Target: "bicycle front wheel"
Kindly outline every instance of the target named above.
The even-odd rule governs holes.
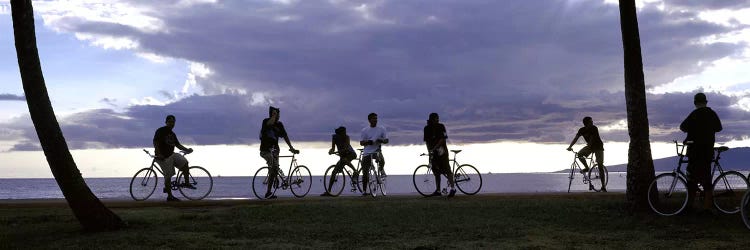
[[[598,164],[594,164],[587,174],[588,175],[590,187],[597,192],[601,191],[602,188],[606,188],[608,181],[608,171],[606,167],[599,166]],[[600,173],[600,169],[602,170]]]
[[[188,172],[181,171],[177,176],[177,185],[178,189],[183,196],[190,200],[200,200],[209,195],[212,190],[213,184],[212,176],[210,174],[207,170],[199,166],[193,166],[188,168]],[[187,175],[187,183],[186,180],[185,175]]]
[[[369,187],[369,191],[372,197],[376,197],[377,195],[379,185],[378,184],[378,180],[380,177],[375,169],[377,166],[373,164],[374,165],[370,167],[369,174],[369,184],[368,182]]]
[[[418,193],[423,196],[428,197],[435,191],[436,187],[435,182],[435,178],[432,171],[428,165],[419,165],[415,170],[413,174],[413,182],[414,186]]]
[[[688,193],[685,180],[681,177],[674,173],[664,173],[657,176],[651,183],[648,190],[648,202],[653,211],[660,215],[669,216],[674,215],[682,211],[686,207],[688,199]]]
[[[273,195],[278,188],[280,183],[278,176],[272,180],[269,179],[269,167],[263,167],[258,169],[255,174],[252,180],[252,189],[255,196],[259,199],[265,199],[265,192],[270,191]],[[268,184],[271,180],[273,182],[269,191]]]
[[[323,180],[324,191],[335,197],[336,196],[340,195],[343,190],[346,183],[346,176],[343,169],[339,172],[334,175],[333,171],[337,165],[331,165],[325,172]],[[330,189],[329,187],[330,184]]]
[[[454,182],[455,184],[461,192],[467,195],[473,195],[479,192],[482,186],[482,179],[481,175],[477,169],[473,166],[468,164],[464,164],[459,166],[454,173]]]
[[[289,176],[289,185],[292,192],[296,197],[304,197],[310,190],[312,181],[311,177],[311,173],[307,167],[303,165],[299,165],[293,169]]]
[[[156,171],[150,168],[144,168],[140,170],[132,177],[130,185],[130,194],[133,199],[137,201],[142,201],[148,199],[154,192],[156,188],[158,181]]]
[[[743,196],[740,209],[742,219],[747,228],[750,229],[750,190],[747,190]]]
[[[747,180],[741,173],[734,171],[727,171],[718,176],[713,183],[714,190],[713,193],[713,198],[714,206],[723,213],[732,214],[739,212],[743,196],[748,186]]]

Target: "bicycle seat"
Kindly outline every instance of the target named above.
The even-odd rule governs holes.
[[[717,150],[719,152],[723,152],[728,150],[730,149],[726,146],[722,146],[720,147],[716,147],[715,150]]]
[[[463,150],[449,150],[452,152],[456,153],[456,154],[462,151]]]

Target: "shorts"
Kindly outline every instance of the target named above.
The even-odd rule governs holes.
[[[185,167],[188,163],[185,157],[181,154],[177,153],[173,153],[172,155],[164,159],[155,161],[161,166],[162,170],[164,173],[165,179],[170,178],[176,174],[174,168],[181,168]]]
[[[449,154],[445,153],[439,156],[433,156],[433,157],[431,161],[431,165],[432,169],[435,174],[442,174],[446,175],[451,172],[450,165]]]

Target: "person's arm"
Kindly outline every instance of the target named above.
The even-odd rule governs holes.
[[[186,152],[191,153],[193,152],[193,150],[192,148],[188,148],[182,145],[177,138],[175,134],[175,146],[179,149]]]
[[[335,151],[335,136],[336,135],[332,136],[331,143],[332,143],[328,153],[331,154],[333,154]]]
[[[567,149],[568,151],[572,151],[573,144],[574,146],[575,144],[581,135],[579,129],[579,131],[574,138]]]
[[[363,130],[361,133],[360,140],[360,145],[362,146],[366,146],[374,144],[372,140],[367,140],[365,131]]]
[[[684,132],[689,132],[690,128],[691,121],[692,119],[693,113],[691,112],[683,121],[680,125],[680,130]]]
[[[389,138],[388,140],[385,129],[383,127],[382,131],[381,138],[378,138],[378,141],[383,144],[387,144],[389,142]]]

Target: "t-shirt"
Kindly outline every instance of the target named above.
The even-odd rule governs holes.
[[[681,123],[680,128],[682,131],[687,132],[687,136],[686,141],[693,141],[697,145],[704,145],[712,147],[715,141],[715,133],[719,132],[723,129],[720,120],[715,112],[710,107],[702,107],[693,110],[685,120]]]
[[[175,145],[179,144],[176,135],[169,126],[165,126],[156,130],[155,134],[153,138],[153,142],[155,149],[155,155],[165,158],[171,156],[174,152]]]
[[[423,139],[426,143],[428,148],[432,149],[435,148],[436,144],[440,139],[447,139],[447,133],[444,125],[440,123],[436,123],[434,124],[429,124],[424,127],[424,135]],[[439,147],[443,149],[443,153],[447,152],[447,148],[446,141],[444,140]]]
[[[267,125],[267,121],[271,118],[265,118],[262,123],[260,134],[260,138],[261,142],[260,147],[260,151],[267,152],[272,148],[279,149],[278,138],[282,138],[287,137],[287,132],[286,132],[282,122],[278,121],[272,125]]]
[[[378,139],[386,139],[386,130],[382,127],[378,126],[374,127],[366,126],[368,127],[363,128],[361,135],[361,141],[373,140],[373,144],[365,146],[363,153],[368,154],[373,153],[379,150],[382,144],[376,141]]]
[[[598,132],[598,128],[596,126],[592,125],[590,126],[585,126],[579,129],[578,133],[577,131],[577,136],[582,136],[586,142],[589,147],[593,150],[603,150],[603,143]]]

